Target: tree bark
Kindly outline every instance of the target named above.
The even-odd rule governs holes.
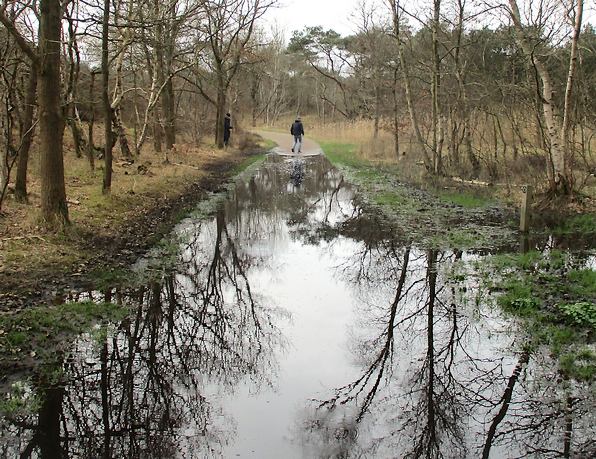
[[[398,0],[388,0],[390,6],[392,10],[392,17],[393,21],[394,35],[397,41],[398,56],[404,82],[405,95],[410,119],[410,122],[423,157],[425,167],[429,172],[432,171],[432,162],[427,150],[427,145],[422,135],[416,114],[413,102],[411,85],[407,62],[403,50],[403,44],[401,38],[399,11],[401,7]]]
[[[433,165],[433,174],[440,174],[442,171],[441,147],[442,139],[442,122],[439,95],[441,84],[440,62],[438,48],[438,35],[440,24],[440,14],[441,0],[434,0],[433,18],[432,27],[432,62],[433,64],[431,90],[432,104],[432,143]]]
[[[218,89],[216,105],[216,144],[219,149],[224,149],[224,126],[225,110],[226,102],[225,87],[225,83],[220,79],[218,86]]]
[[[94,96],[95,92],[95,73],[91,71],[90,80],[89,96],[90,98],[91,115],[88,126],[88,136],[87,155],[91,171],[95,170],[95,152],[94,135],[95,113],[95,100]]]
[[[534,50],[525,33],[521,20],[521,15],[516,0],[509,0],[510,10],[511,17],[515,27],[517,40],[520,46],[526,55],[532,58],[535,67],[542,82],[542,107],[550,143],[551,152],[550,154],[551,182],[550,187],[552,192],[558,194],[569,194],[572,192],[570,179],[565,175],[566,163],[566,157],[565,152],[561,144],[561,135],[563,128],[556,117],[554,101],[554,87],[550,73],[546,65],[535,54]]]
[[[105,164],[102,191],[103,194],[110,194],[112,181],[112,161],[113,163],[112,153],[114,141],[113,142],[112,120],[113,118],[112,107],[109,96],[109,29],[110,7],[110,0],[104,0],[104,5],[102,31],[102,97],[104,112],[104,133],[105,137],[104,156],[104,160]]]
[[[574,185],[573,167],[574,161],[574,152],[570,140],[571,117],[573,89],[574,85],[577,66],[578,47],[581,31],[584,4],[582,0],[577,0],[574,27],[574,31],[571,44],[570,57],[564,101],[564,111],[563,122],[561,132],[561,141],[563,148],[563,164],[558,167],[563,169],[563,174],[571,191]]]
[[[61,37],[62,3],[56,0],[40,0],[40,18],[39,47],[40,63],[38,67],[40,136],[41,202],[42,220],[51,227],[60,227],[69,223],[68,209],[66,197],[63,156],[64,117],[62,112],[60,91],[61,83]]]
[[[15,200],[22,202],[28,202],[27,181],[27,177],[29,156],[34,134],[34,116],[36,104],[38,71],[36,65],[32,62],[29,77],[25,101],[25,108],[22,128],[21,133],[22,142],[19,154],[15,184]]]

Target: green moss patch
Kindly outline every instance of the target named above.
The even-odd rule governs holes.
[[[44,360],[54,354],[66,343],[79,334],[89,330],[94,324],[106,322],[116,322],[121,320],[127,315],[128,311],[125,307],[111,303],[97,303],[88,301],[49,306],[30,308],[15,314],[0,316],[0,368],[15,362],[21,363],[26,359]]]

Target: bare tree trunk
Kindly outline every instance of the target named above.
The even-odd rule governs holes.
[[[19,154],[15,184],[15,200],[22,202],[28,202],[27,181],[27,177],[29,156],[34,134],[34,116],[36,104],[36,100],[38,73],[36,66],[32,62],[29,77],[25,101],[25,108],[21,134],[22,142]]]
[[[175,118],[175,98],[172,80],[168,74],[162,96],[162,106],[164,117],[164,133],[166,150],[171,150],[174,146],[176,141]]]
[[[572,97],[577,65],[578,45],[580,37],[584,5],[583,0],[577,0],[575,16],[574,31],[571,44],[570,58],[568,72],[565,94],[563,123],[561,131],[561,140],[563,151],[563,164],[555,165],[555,170],[562,168],[564,177],[571,191],[574,185],[573,167],[574,163],[574,151],[570,141],[569,134],[571,123]]]
[[[40,20],[39,45],[40,63],[38,67],[40,136],[41,201],[41,207],[42,217],[45,223],[53,227],[61,227],[69,222],[65,185],[63,152],[64,119],[61,106],[61,96],[60,92],[61,82],[60,68],[61,64],[61,36],[62,6],[61,2],[54,0],[40,0]]]
[[[224,127],[225,109],[226,103],[225,84],[221,78],[218,82],[218,89],[216,105],[216,138],[215,138],[217,147],[221,149],[224,147]]]
[[[433,170],[433,164],[427,150],[427,145],[422,135],[413,103],[411,85],[408,67],[403,50],[403,44],[401,40],[400,21],[400,5],[399,0],[387,0],[392,10],[392,17],[393,21],[394,35],[397,41],[398,56],[404,82],[405,95],[410,119],[410,122],[423,157],[425,166],[428,172]]]
[[[91,115],[88,126],[88,136],[87,155],[90,167],[92,171],[95,169],[95,154],[94,135],[95,113],[95,101],[94,97],[95,89],[95,73],[91,71],[90,80],[90,87],[89,89],[90,99],[89,103],[91,108]]]
[[[159,110],[153,110],[153,121],[152,125],[153,127],[152,131],[153,133],[153,145],[155,152],[159,153],[162,152],[163,134],[161,125],[160,121],[160,117]]]
[[[397,89],[397,85],[398,77],[397,79],[398,68],[396,67],[394,71],[394,75],[392,88],[393,102],[393,121],[394,147],[394,151],[396,158],[400,159],[400,146],[399,123],[399,109]]]
[[[442,167],[440,144],[442,140],[441,126],[442,122],[439,95],[441,84],[440,61],[438,49],[438,35],[440,24],[440,14],[441,0],[434,0],[432,31],[432,57],[433,64],[431,90],[432,104],[432,142],[433,164],[433,170],[434,174],[440,174]]]
[[[102,31],[102,96],[104,112],[104,133],[105,137],[104,156],[104,163],[105,161],[103,184],[102,190],[103,194],[110,194],[111,190],[112,176],[112,162],[113,164],[112,151],[114,142],[113,139],[112,122],[113,116],[112,107],[109,96],[109,30],[110,8],[110,0],[104,0],[104,5]]]
[[[122,157],[130,161],[133,159],[133,156],[129,145],[121,115],[121,109],[119,103],[118,106],[111,112],[113,113],[112,118],[113,126],[117,135],[120,147],[120,150]]]
[[[509,0],[510,12],[516,31],[517,40],[520,46],[526,55],[533,57],[533,62],[542,82],[542,106],[548,134],[551,143],[550,166],[552,170],[552,180],[550,188],[552,192],[557,193],[567,194],[571,193],[571,184],[565,174],[565,164],[566,156],[560,142],[563,129],[558,120],[555,114],[554,97],[554,88],[549,70],[545,64],[536,56],[531,44],[525,33],[518,6],[516,0]]]
[[[379,133],[380,110],[381,101],[380,92],[380,84],[378,76],[376,77],[375,92],[375,104],[374,127],[374,139],[378,139]]]

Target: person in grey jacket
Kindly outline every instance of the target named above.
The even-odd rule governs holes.
[[[300,153],[302,144],[302,137],[304,134],[304,127],[299,116],[291,126],[290,132],[294,137],[294,143],[292,148],[292,152],[296,152]]]

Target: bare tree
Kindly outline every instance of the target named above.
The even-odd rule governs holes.
[[[573,179],[569,139],[571,100],[576,71],[577,49],[581,28],[583,8],[583,1],[579,0],[574,10],[575,14],[571,51],[565,95],[563,122],[558,118],[555,97],[556,86],[550,71],[540,51],[545,38],[539,34],[543,33],[543,24],[535,23],[529,26],[524,23],[516,0],[509,0],[509,13],[515,28],[517,41],[526,55],[531,58],[542,83],[542,108],[548,136],[550,143],[549,169],[550,187],[551,192],[557,194],[570,194],[573,190]],[[557,5],[549,2],[539,4],[538,18],[554,15]]]
[[[255,28],[256,21],[263,16],[268,9],[275,4],[277,0],[215,0],[215,1],[201,1],[202,11],[205,18],[204,31],[208,41],[211,55],[203,57],[203,62],[212,73],[214,81],[215,97],[208,95],[204,88],[200,86],[201,92],[214,107],[216,111],[215,141],[219,149],[224,147],[223,134],[223,123],[225,114],[228,107],[228,91],[241,66],[245,63],[246,55],[249,51],[247,47]],[[199,70],[199,74],[204,73]]]

